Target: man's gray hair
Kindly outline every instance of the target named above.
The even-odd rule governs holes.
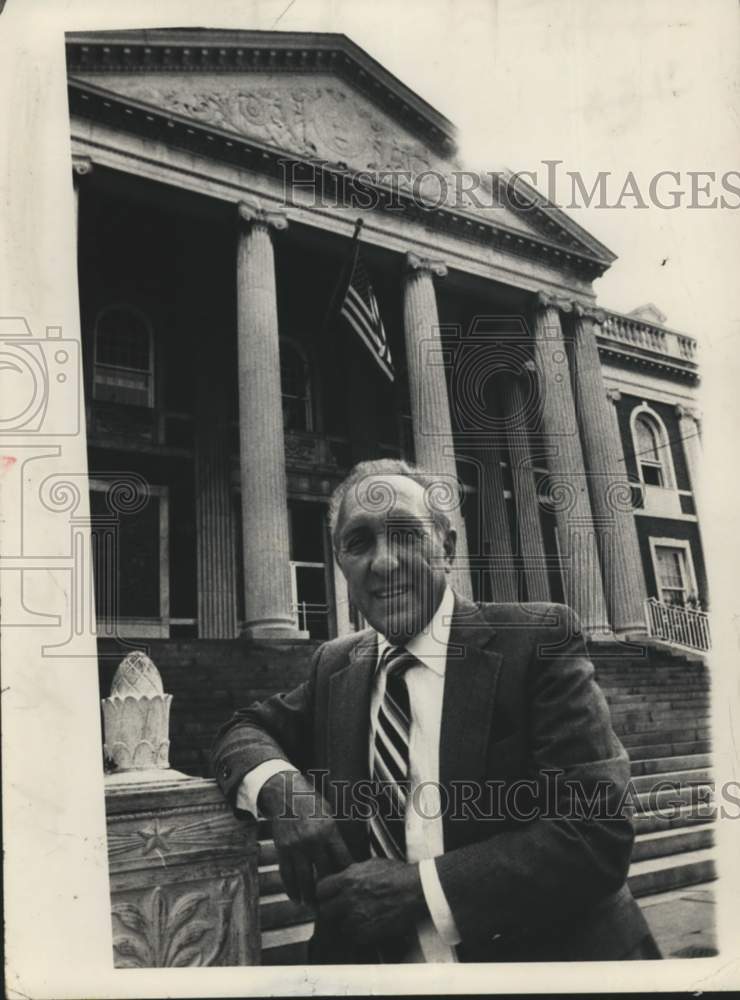
[[[437,475],[423,468],[400,459],[378,459],[359,462],[335,489],[329,501],[329,525],[332,541],[336,549],[338,521],[343,502],[348,492],[370,477],[395,476],[403,476],[423,486],[426,492],[426,505],[437,529],[446,533],[451,527],[450,518],[442,507],[442,502],[449,508],[457,505],[457,500],[450,505],[451,488],[448,477]]]

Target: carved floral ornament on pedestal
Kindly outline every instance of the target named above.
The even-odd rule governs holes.
[[[135,899],[113,903],[115,964],[117,968],[147,968],[232,965],[238,964],[245,947],[238,939],[245,920],[243,901],[244,885],[240,874],[179,892],[176,887],[156,886]]]

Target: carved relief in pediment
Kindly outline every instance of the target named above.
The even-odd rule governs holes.
[[[333,79],[304,81],[300,79],[263,75],[259,78],[206,75],[190,78],[180,76],[133,78],[112,74],[90,80],[129,97],[288,151],[333,162],[343,162],[357,169],[410,171],[413,175],[442,165],[442,161],[394,122],[375,109],[364,99]]]

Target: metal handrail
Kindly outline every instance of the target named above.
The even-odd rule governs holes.
[[[680,647],[701,651],[708,651],[711,647],[708,613],[702,611],[679,606],[669,605],[651,597],[645,601],[646,624],[649,635]]]

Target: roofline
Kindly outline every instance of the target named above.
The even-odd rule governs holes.
[[[405,111],[421,118],[433,134],[426,139],[434,145],[443,146],[447,156],[457,151],[457,130],[454,124],[352,40],[343,33],[313,32],[293,32],[180,27],[175,28],[69,32],[65,35],[68,66],[71,71],[84,68],[72,58],[78,48],[95,49],[98,56],[105,55],[103,50],[111,46],[121,48],[121,69],[127,69],[126,49],[133,47],[159,50],[168,47],[180,49],[191,44],[198,33],[203,33],[203,44],[198,47],[201,54],[216,48],[230,53],[232,58],[206,68],[223,71],[255,68],[254,62],[242,61],[236,55],[241,48],[268,52],[268,59],[260,62],[258,68],[299,70],[317,68],[304,65],[304,61],[291,59],[296,50],[312,51],[329,56],[326,68],[342,69],[342,62],[336,67],[336,55],[343,55],[345,62],[344,67],[355,82],[369,76],[375,84],[366,88],[373,98],[393,102],[397,114]],[[118,67],[109,52],[108,58],[88,68],[114,70]],[[152,69],[160,71],[171,67],[154,65]]]

